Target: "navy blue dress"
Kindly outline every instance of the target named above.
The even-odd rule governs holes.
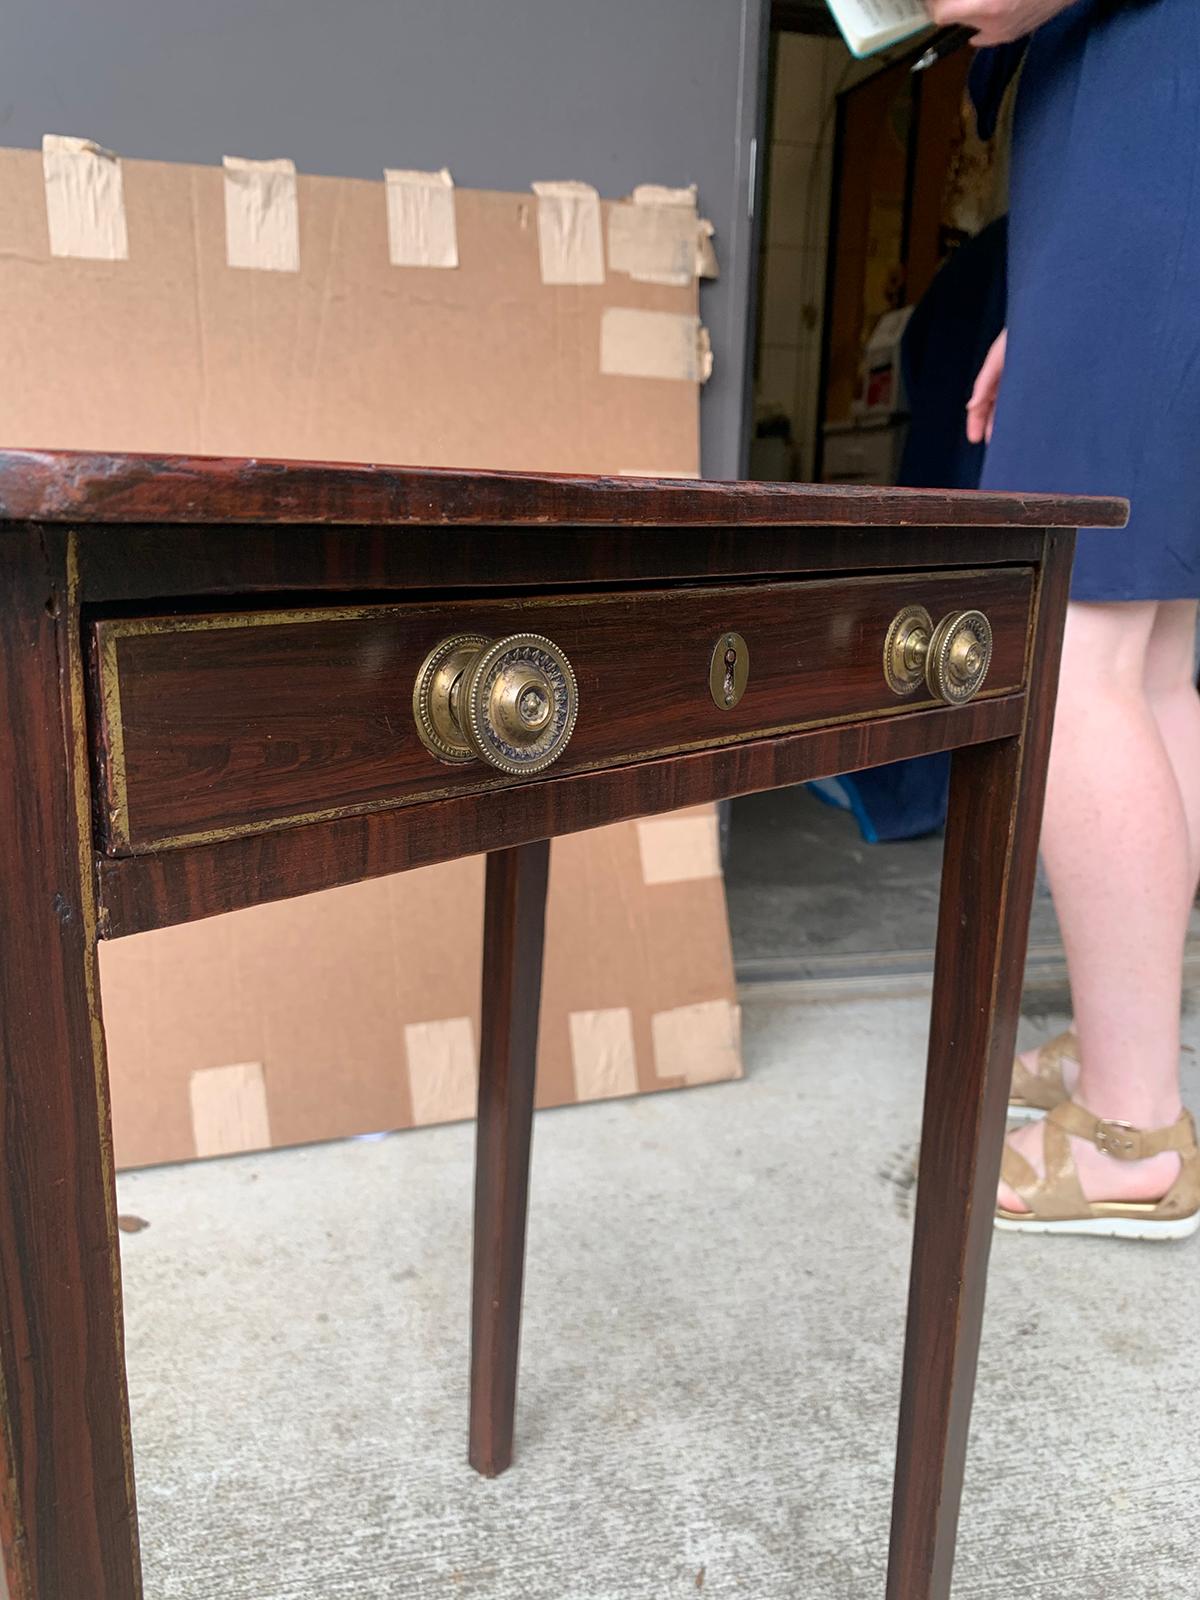
[[[1008,276],[1009,352],[982,482],[984,488],[1120,494],[1132,500],[1131,526],[1124,532],[1081,532],[1071,597],[1084,601],[1200,599],[1200,0],[1080,0],[1034,34],[1028,46],[1015,112]],[[1006,74],[1013,57],[993,60]]]

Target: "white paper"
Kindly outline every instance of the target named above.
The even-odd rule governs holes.
[[[850,50],[858,56],[870,54],[910,36],[930,26],[930,19],[922,0],[826,0]]]

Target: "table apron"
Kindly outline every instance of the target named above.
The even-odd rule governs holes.
[[[1019,736],[1025,715],[1026,695],[1018,693],[947,707],[895,714],[589,772],[569,774],[494,790],[128,857],[97,857],[100,936],[117,937],[454,859],[701,803],[781,787],[914,757]]]

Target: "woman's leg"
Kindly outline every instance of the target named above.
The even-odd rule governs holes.
[[[1200,696],[1197,692],[1197,602],[1188,600],[1159,603],[1147,651],[1145,679],[1147,696],[1180,789],[1188,822],[1190,879],[1194,891],[1200,879]]]
[[[1188,822],[1190,875],[1194,888],[1200,881],[1200,695],[1197,691],[1197,602],[1186,600],[1159,603],[1147,645],[1144,680],[1148,701],[1179,785]],[[1073,1093],[1078,1075],[1077,1064],[1067,1060],[1063,1068],[1064,1082]],[[1028,1070],[1036,1071],[1037,1045],[1022,1054]]]
[[[1194,888],[1189,822],[1180,783],[1147,689],[1147,672],[1160,609],[1153,601],[1069,606],[1042,836],[1042,849],[1066,950],[1081,1058],[1074,1097],[1096,1115],[1146,1128],[1166,1127],[1180,1114],[1179,1037],[1183,948]],[[1084,1193],[1094,1199],[1152,1199],[1166,1192],[1178,1171],[1179,1158],[1171,1153],[1138,1163],[1115,1162],[1082,1140],[1071,1140]],[[1012,1137],[1012,1143],[1041,1172],[1043,1130],[1035,1123]],[[1001,1205],[1023,1210],[1019,1199],[1002,1185]],[[1154,644],[1156,673],[1163,638]]]

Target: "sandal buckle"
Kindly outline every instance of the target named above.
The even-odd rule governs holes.
[[[1114,1119],[1098,1119],[1093,1137],[1096,1148],[1102,1153],[1119,1160],[1137,1160],[1138,1142],[1138,1130],[1130,1123]]]

